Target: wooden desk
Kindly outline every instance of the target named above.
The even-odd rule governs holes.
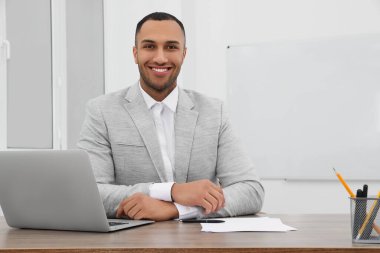
[[[137,228],[110,233],[98,233],[15,229],[9,228],[6,224],[4,218],[0,216],[0,251],[13,252],[94,252],[142,252],[146,253],[155,252],[183,252],[187,253],[194,252],[311,252],[380,252],[380,245],[352,245],[350,235],[350,219],[348,215],[270,215],[268,216],[281,218],[284,223],[290,226],[296,227],[299,231],[281,232],[246,232],[224,233],[211,233],[201,232],[201,224],[184,224],[174,221],[162,222]]]

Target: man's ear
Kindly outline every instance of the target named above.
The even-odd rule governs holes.
[[[183,59],[185,59],[187,51],[187,48],[185,46],[183,53]]]
[[[138,64],[137,57],[137,49],[135,45],[133,48],[133,54],[135,63]]]

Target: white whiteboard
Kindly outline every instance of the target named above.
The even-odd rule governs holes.
[[[336,167],[346,179],[363,179],[380,180],[380,34],[365,35],[313,40],[260,43],[242,46],[230,46],[227,50],[227,99],[231,120],[259,173],[262,178],[295,179],[336,179],[331,168]]]

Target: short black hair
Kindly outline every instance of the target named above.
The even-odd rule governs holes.
[[[182,31],[185,38],[185,42],[186,42],[186,38],[184,26],[182,22],[174,16],[168,13],[162,12],[156,12],[149,14],[139,21],[136,27],[135,36],[135,46],[137,46],[137,35],[141,28],[144,23],[149,20],[159,21],[168,20],[172,20],[176,22],[180,27]]]

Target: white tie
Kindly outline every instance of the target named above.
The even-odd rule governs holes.
[[[164,164],[166,177],[168,182],[172,182],[174,181],[173,176],[173,171],[171,162],[169,158],[168,151],[168,147],[165,135],[165,132],[162,120],[162,114],[165,108],[164,107],[162,103],[156,103],[153,107],[152,109],[157,132],[158,139],[160,144],[162,157]]]

